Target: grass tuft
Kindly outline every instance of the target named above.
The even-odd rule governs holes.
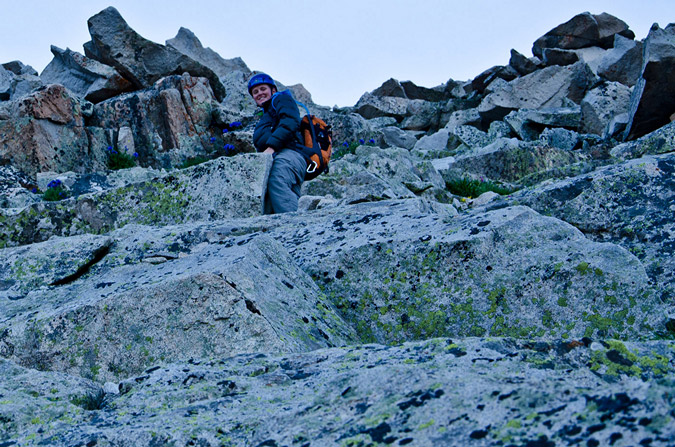
[[[477,197],[486,192],[491,191],[501,195],[506,195],[511,194],[514,190],[503,186],[489,180],[477,180],[464,177],[466,178],[446,182],[446,188],[453,194],[464,197],[473,198]]]
[[[100,410],[104,408],[106,404],[106,393],[100,388],[97,392],[88,393],[82,396],[78,396],[71,399],[71,403],[80,407],[87,411],[91,411]]]

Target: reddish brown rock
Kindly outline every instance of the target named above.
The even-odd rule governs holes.
[[[81,126],[68,126],[57,124],[48,120],[26,117],[13,120],[0,121],[0,160],[4,160],[31,176],[44,171],[62,172],[69,171],[84,172],[103,169],[104,165],[89,154],[89,140],[86,128]]]
[[[105,168],[105,162],[91,153],[90,143],[84,120],[85,113],[91,113],[87,109],[91,104],[75,97],[62,85],[52,84],[10,104],[10,112],[5,120],[0,120],[0,159],[33,176],[39,172],[49,171],[58,172],[72,171],[81,172]]]
[[[84,122],[81,102],[68,91],[63,85],[56,84],[52,84],[23,98],[18,104],[18,112],[19,116],[26,116],[38,119],[45,119],[55,123],[73,126],[83,126]]]

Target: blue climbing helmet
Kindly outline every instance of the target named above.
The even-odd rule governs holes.
[[[258,85],[263,84],[267,84],[271,87],[277,88],[274,81],[268,74],[264,73],[259,73],[250,78],[248,82],[248,91],[250,95],[252,88]]]

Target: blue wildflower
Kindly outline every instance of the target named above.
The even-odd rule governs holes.
[[[38,192],[37,188],[32,188],[31,192],[33,193],[37,193]]]
[[[211,137],[210,139],[211,143],[213,143],[217,140],[216,139],[215,137]]]
[[[107,149],[108,151],[112,151],[113,149],[113,147],[112,146],[108,146]]]
[[[361,144],[364,144],[365,142],[365,140],[363,139],[359,139],[359,143]]]
[[[139,156],[140,155],[136,152],[134,152],[133,157],[138,158]]]
[[[227,133],[230,131],[227,129],[223,129],[223,133]]]
[[[370,144],[375,144],[375,140],[371,138],[369,141]]]
[[[349,145],[349,144],[346,140],[343,144],[343,146],[348,147]]]
[[[54,179],[56,180],[52,180],[48,185],[47,184],[48,188],[56,188],[61,186],[61,181],[58,179]]]
[[[242,123],[238,121],[237,121],[230,123],[230,127],[234,128],[239,127],[243,124]]]

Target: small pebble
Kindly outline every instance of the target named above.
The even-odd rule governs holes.
[[[117,384],[112,382],[106,382],[103,387],[103,391],[107,394],[110,394],[119,395],[119,388]]]

